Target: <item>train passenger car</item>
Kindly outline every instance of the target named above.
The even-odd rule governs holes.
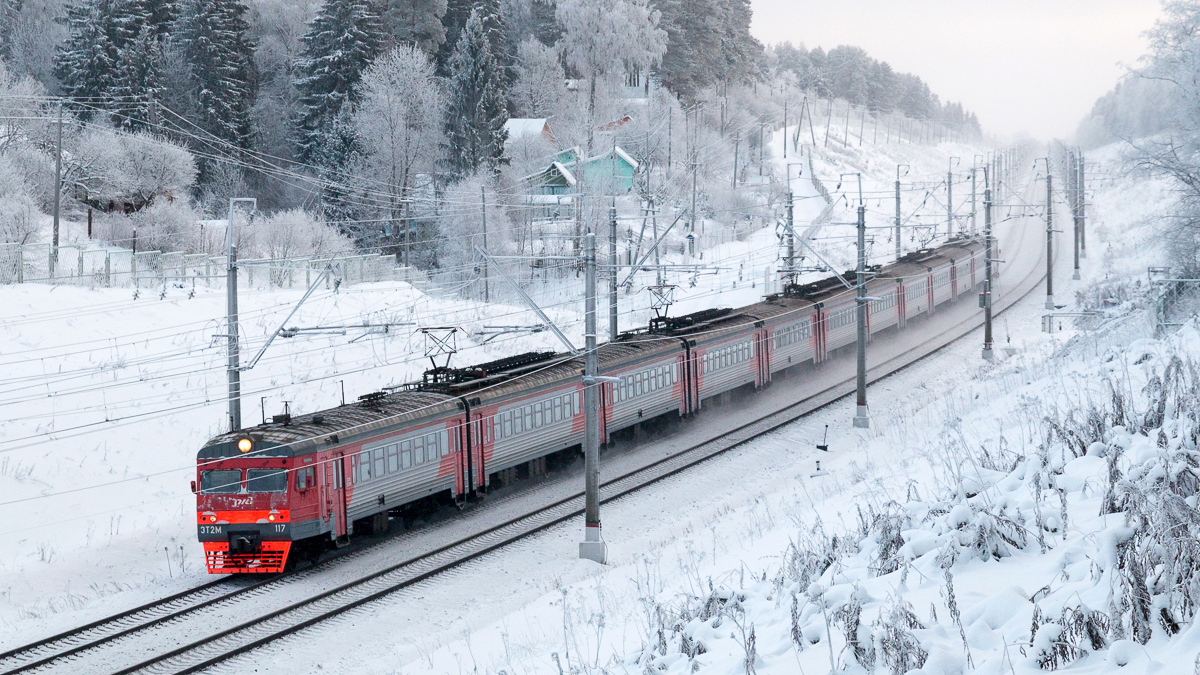
[[[571,354],[534,352],[464,368],[433,368],[419,382],[361,397],[357,402],[306,415],[274,417],[270,423],[217,436],[199,450],[196,479],[198,533],[210,573],[280,572],[288,563],[346,543],[354,532],[385,530],[390,513],[425,499],[461,500],[486,490],[494,476],[582,444],[584,427],[582,358]],[[741,387],[767,385],[775,373],[804,363],[815,364],[856,340],[856,303],[852,273],[787,289],[742,309],[712,309],[680,317],[658,317],[645,329],[629,332],[599,348],[600,374],[620,380],[600,385],[600,432],[605,442],[618,431],[664,415],[692,416],[704,401]],[[899,327],[982,284],[982,245],[976,240],[961,239],[933,251],[920,251],[874,272],[868,286],[868,336]]]

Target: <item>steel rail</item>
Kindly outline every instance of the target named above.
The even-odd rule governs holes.
[[[180,675],[195,673],[413,585],[578,516],[585,512],[582,491],[553,503],[357,579],[123,669],[112,675],[127,675],[148,669]],[[601,503],[612,502],[764,435],[855,392],[855,378],[851,377],[776,411],[601,484]],[[945,331],[893,357],[868,372],[868,380],[874,383],[944,348],[981,325],[981,317],[970,316]],[[1036,264],[1017,286],[1019,290],[996,313],[1003,312],[1035,290],[1042,279]]]

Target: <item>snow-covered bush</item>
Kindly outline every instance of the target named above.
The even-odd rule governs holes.
[[[93,125],[87,128],[80,136],[76,147],[64,165],[64,185],[73,191],[75,198],[87,205],[105,212],[119,211],[129,213],[143,208],[159,198],[184,198],[196,179],[196,166],[191,154],[184,148],[164,139],[142,132],[131,134]]]
[[[0,243],[29,243],[37,228],[37,218],[40,212],[20,169],[6,157],[0,155]]]
[[[186,199],[156,200],[142,209],[127,215],[122,213],[97,214],[95,218],[94,234],[97,238],[125,248],[133,248],[136,231],[136,246],[139,251],[153,250],[166,252],[183,251],[189,253],[205,252],[200,233],[200,223],[202,216]]]
[[[335,253],[347,253],[353,251],[353,243],[331,226],[317,219],[310,213],[301,208],[277,212],[267,217],[255,219],[249,228],[252,232],[249,252],[255,256],[273,259],[306,258],[328,256]]]

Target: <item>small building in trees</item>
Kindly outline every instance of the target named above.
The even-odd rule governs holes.
[[[538,136],[553,144],[557,145],[557,141],[549,125],[547,118],[510,118],[504,125],[504,129],[508,131],[507,141],[512,141],[530,136]]]
[[[532,205],[542,206],[540,217],[551,218],[556,210],[560,215],[568,210],[563,206],[572,203],[575,194],[580,191],[580,183],[586,183],[586,191],[593,195],[625,195],[633,190],[635,177],[641,168],[640,163],[619,146],[612,146],[607,150],[583,160],[579,147],[567,148],[557,153],[546,168],[523,178],[528,190],[526,202]]]

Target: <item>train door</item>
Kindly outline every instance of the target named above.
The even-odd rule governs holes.
[[[455,482],[454,493],[456,497],[464,495],[468,492],[468,485],[470,478],[470,468],[468,460],[470,447],[467,430],[469,426],[460,420],[455,426],[450,436],[452,439],[455,462]]]
[[[331,529],[335,537],[345,537],[347,533],[346,512],[345,468],[344,455],[339,452],[331,460],[324,462],[324,478],[323,497],[326,520],[332,520]]]
[[[317,477],[318,501],[322,522],[328,524],[332,517],[332,506],[331,491],[333,482],[332,460],[322,460],[320,466]]]
[[[476,413],[472,413],[473,420],[470,427],[471,455],[468,459],[468,466],[471,479],[470,483],[471,489],[481,489],[487,486],[487,475],[485,463],[486,457],[486,447],[490,439],[490,430],[487,418],[481,417]]]

